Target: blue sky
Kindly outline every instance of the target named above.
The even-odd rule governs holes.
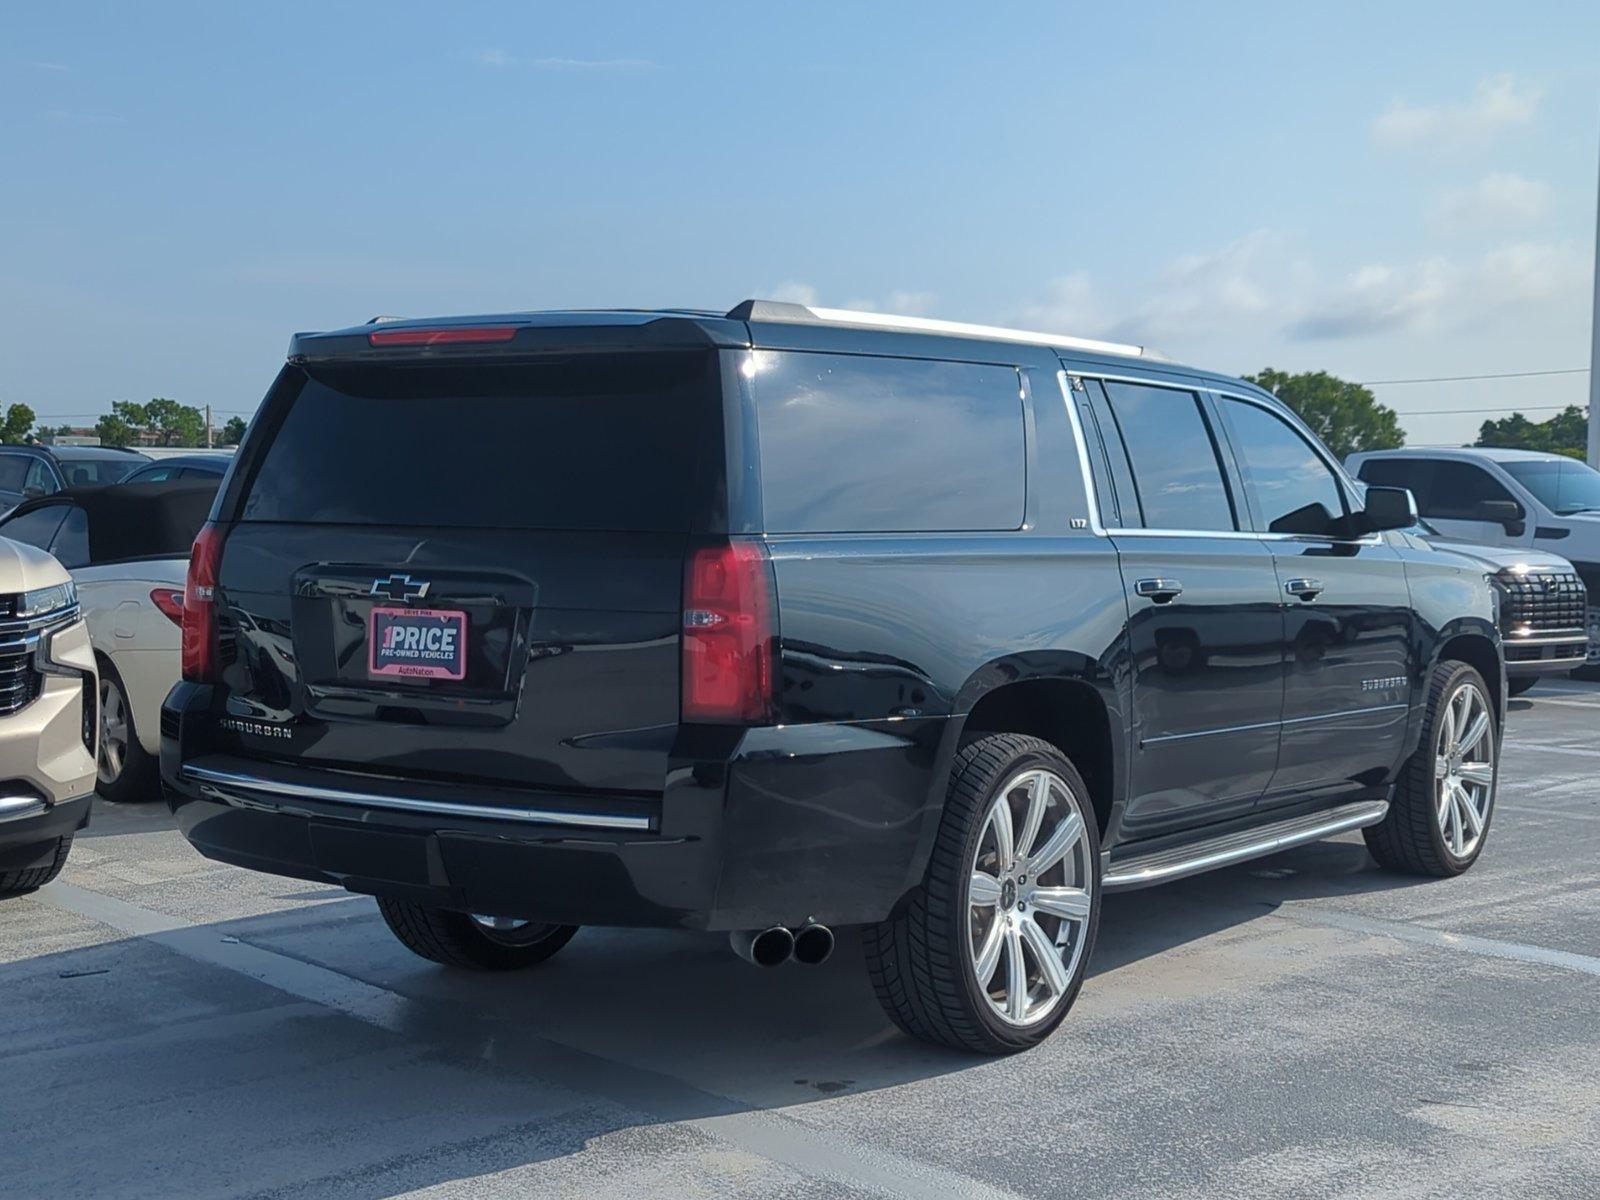
[[[0,397],[64,419],[159,394],[229,413],[253,410],[295,330],[353,324],[374,315],[622,305],[723,307],[757,294],[1144,340],[1178,357],[1229,371],[1327,369],[1359,381],[1586,367],[1600,121],[1600,6],[1591,3],[1159,4],[889,4],[36,5],[10,8],[0,54]],[[1587,378],[1570,376],[1378,389],[1419,443],[1469,440],[1479,417],[1406,414],[1583,402]]]

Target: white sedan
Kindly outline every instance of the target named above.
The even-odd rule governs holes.
[[[72,574],[99,667],[101,730],[96,791],[110,801],[158,799],[159,718],[161,703],[180,675],[182,603],[190,544],[208,512],[220,479],[167,483],[138,483],[68,490],[21,504],[0,523],[0,536],[48,549]]]

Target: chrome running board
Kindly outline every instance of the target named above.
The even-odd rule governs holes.
[[[1389,810],[1388,800],[1375,800],[1347,804],[1334,809],[1294,817],[1263,826],[1213,837],[1195,844],[1143,854],[1113,862],[1101,881],[1104,891],[1129,890],[1166,882],[1273,853],[1380,822]]]

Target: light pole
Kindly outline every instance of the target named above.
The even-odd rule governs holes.
[[[1600,469],[1600,181],[1597,181],[1595,270],[1594,279],[1594,302],[1592,312],[1592,333],[1589,392],[1587,459],[1590,466]]]

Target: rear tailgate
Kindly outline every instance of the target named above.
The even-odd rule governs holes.
[[[228,529],[217,590],[225,706],[230,717],[219,750],[313,766],[496,787],[659,794],[679,714],[679,638],[684,555],[722,463],[715,355],[695,352],[582,355],[531,362],[330,364],[288,370],[274,398],[265,451],[256,455]]]

